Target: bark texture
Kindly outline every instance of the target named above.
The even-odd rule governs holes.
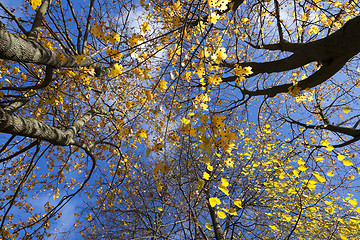
[[[29,39],[25,39],[21,37],[15,35],[6,30],[5,26],[0,20],[0,58],[3,59],[10,60],[18,62],[31,63],[35,63],[41,65],[47,65],[55,68],[66,67],[70,67],[89,66],[93,64],[93,62],[91,58],[87,56],[84,61],[80,63],[76,63],[76,56],[71,56],[65,53],[61,53],[65,56],[65,61],[60,61],[58,57],[59,52],[54,51],[45,47],[39,43],[33,40]]]
[[[22,117],[15,114],[4,111],[4,109],[0,108],[0,132],[5,133],[34,138],[41,140],[44,140],[52,144],[64,146],[71,145],[75,143],[74,138],[77,133],[81,128],[84,124],[90,120],[94,113],[93,111],[90,111],[78,120],[76,121],[64,131],[61,130],[55,127],[50,126],[45,123],[39,121],[31,118]]]

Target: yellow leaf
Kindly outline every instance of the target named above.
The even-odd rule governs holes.
[[[181,8],[180,1],[178,1],[174,3],[173,6],[174,11],[179,11]]]
[[[89,222],[90,221],[94,218],[92,218],[92,213],[91,212],[87,214],[86,218]]]
[[[227,58],[227,54],[224,52],[226,51],[225,48],[218,48],[215,53],[211,56],[211,58],[214,62],[218,63],[223,60]]]
[[[209,118],[206,114],[202,114],[201,118],[200,116],[200,120],[202,123],[206,123],[207,122]]]
[[[215,85],[219,85],[222,81],[222,79],[215,74],[213,75],[212,76],[208,78],[208,84]]]
[[[360,207],[358,207],[354,210],[359,214],[360,214]]]
[[[31,7],[35,10],[39,5],[41,5],[42,0],[30,0],[29,2]]]
[[[235,198],[234,201],[234,203],[237,207],[242,208],[242,203],[241,199],[237,198]]]
[[[158,86],[156,86],[160,89],[159,90],[163,92],[163,91],[167,89],[167,83],[163,78],[158,84]]]
[[[237,215],[237,213],[235,209],[233,208],[229,208],[228,213],[232,215]]]
[[[160,192],[162,190],[163,186],[162,182],[160,180],[158,181],[157,182],[157,191]]]
[[[206,182],[202,179],[200,179],[197,183],[197,189],[202,189],[204,187],[205,183]]]
[[[226,218],[226,214],[222,211],[218,211],[217,214],[217,216],[221,219],[225,219]]]
[[[79,64],[84,60],[85,60],[85,57],[82,53],[81,55],[77,55],[76,58],[75,62]]]
[[[228,189],[224,186],[222,185],[224,184],[220,184],[218,187],[222,192],[228,196],[229,194],[229,193]]]
[[[246,67],[245,68],[244,66],[243,71],[245,75],[249,75],[253,73],[252,70],[253,69],[249,66]]]
[[[53,196],[54,201],[57,197],[58,199],[60,195],[60,193],[59,189],[56,189],[56,192]]]
[[[205,157],[204,156],[203,161],[205,164],[210,164],[210,160],[209,157]]]
[[[209,202],[211,206],[211,207],[215,207],[216,205],[220,205],[221,203],[220,199],[216,198],[209,198]]]
[[[162,209],[164,208],[160,207],[157,209],[161,212],[164,210]]]
[[[307,169],[307,167],[303,165],[302,165],[298,167],[298,170],[301,171],[306,171]]]
[[[320,174],[316,172],[313,172],[313,174],[318,182],[323,183],[327,180]]]
[[[233,168],[234,163],[231,158],[227,158],[225,161],[225,165],[226,167],[230,167]]]
[[[340,154],[337,156],[337,157],[339,161],[343,161],[345,158],[345,156]]]
[[[329,206],[332,206],[333,204],[333,202],[331,201],[325,201],[324,203]]]
[[[357,205],[357,200],[355,199],[350,199],[348,202],[354,207]]]
[[[213,230],[212,226],[209,224],[205,224],[205,227],[209,230]]]
[[[146,139],[147,137],[147,135],[145,131],[141,129],[142,130],[139,130],[136,134],[137,138],[141,140],[142,139]]]
[[[220,14],[219,16],[216,12],[212,12],[208,17],[208,21],[211,23],[216,24],[218,19],[220,18]]]
[[[276,231],[278,231],[278,228],[274,225],[269,225],[270,228]]]
[[[333,146],[329,145],[326,147],[327,152],[328,151],[331,151],[335,148]]]
[[[190,122],[190,120],[184,117],[181,119],[181,121],[184,125],[188,125]]]
[[[353,164],[353,162],[349,160],[344,160],[343,163],[345,166],[352,166]]]
[[[209,180],[210,176],[207,172],[204,172],[203,177],[204,179]]]
[[[116,77],[121,74],[123,73],[123,68],[121,64],[120,66],[117,62],[111,69],[110,74],[112,77]]]
[[[321,140],[320,143],[321,145],[328,146],[329,144],[330,143],[326,140]]]
[[[329,171],[327,174],[327,176],[331,177],[335,175],[334,174],[333,171]]]
[[[209,165],[207,165],[207,170],[209,171],[213,171],[213,166]]]
[[[344,113],[349,113],[351,110],[351,108],[347,106],[344,106],[342,109]]]
[[[302,159],[300,159],[296,162],[300,165],[304,165],[306,162]]]
[[[94,36],[99,37],[102,35],[101,32],[102,34],[101,29],[101,25],[96,24],[92,27],[91,32]]]
[[[227,179],[223,178],[221,178],[222,185],[225,187],[228,187],[229,185],[229,183]]]

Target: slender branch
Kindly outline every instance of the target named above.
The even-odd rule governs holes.
[[[67,0],[67,2],[69,6],[73,17],[77,27],[78,32],[77,45],[77,51],[80,55],[81,50],[81,46],[82,30],[80,24],[75,13],[74,9],[70,0]]]
[[[90,3],[89,11],[87,19],[86,29],[84,35],[83,44],[81,49],[80,54],[83,54],[85,49],[87,45],[87,41],[88,35],[90,31],[90,29],[91,25],[90,27],[91,18],[94,6],[94,1],[96,0],[91,0]]]
[[[0,4],[0,5],[7,14],[10,15],[10,16],[15,22],[20,29],[24,34],[28,34],[27,33],[26,29],[22,26],[20,22],[12,12],[7,9],[2,3],[1,1]]]
[[[0,159],[0,163],[2,163],[15,157],[25,152],[33,147],[37,144],[38,144],[38,140],[34,141],[27,146],[23,148],[15,153],[11,154],[10,156]]]
[[[43,0],[41,5],[38,9],[36,13],[34,21],[30,31],[27,33],[28,39],[36,41],[40,32],[41,24],[45,14],[51,2],[51,0]]]
[[[279,34],[280,40],[280,42],[281,44],[284,40],[283,33],[281,25],[280,12],[279,8],[279,4],[278,0],[274,0],[275,10],[275,15],[277,22],[277,26]]]
[[[33,86],[19,87],[0,87],[1,90],[12,90],[19,91],[36,90],[41,89],[46,87],[52,82],[53,78],[53,67],[49,66],[46,67],[45,78],[42,80],[37,84]]]

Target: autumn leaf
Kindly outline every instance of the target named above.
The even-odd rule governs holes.
[[[35,10],[36,8],[37,10],[37,7],[41,5],[42,0],[29,0],[29,1],[31,8]]]
[[[102,34],[101,29],[102,31],[101,25],[97,24],[93,24],[95,25],[91,28],[91,32],[94,36],[99,37],[101,37]]]
[[[241,199],[237,198],[235,198],[233,202],[234,202],[234,203],[237,207],[242,208],[242,203]]]
[[[353,166],[353,162],[349,160],[344,160],[343,163],[345,166]]]
[[[353,199],[348,200],[349,203],[354,207],[356,207],[357,203],[357,201],[355,198]]]
[[[222,211],[219,210],[217,213],[217,216],[221,219],[225,219],[226,218],[226,214]]]
[[[200,179],[197,183],[197,189],[202,189],[204,187],[205,183],[206,182],[202,179]]]
[[[80,64],[81,62],[85,60],[85,57],[82,53],[81,55],[77,55],[76,58],[75,62],[76,60],[76,63]]]
[[[208,17],[208,21],[212,23],[212,24],[216,24],[218,19],[221,17],[215,12],[212,12]]]
[[[202,115],[199,120],[203,123],[206,123],[207,122],[209,118],[206,114],[202,114]]]
[[[351,110],[352,109],[348,106],[344,106],[342,109],[344,113],[349,113]]]
[[[220,199],[216,198],[209,198],[209,202],[211,206],[211,207],[215,207],[216,205],[220,205],[221,203]]]
[[[209,230],[213,230],[212,226],[210,225],[212,224],[205,224],[205,227]]]
[[[228,196],[229,195],[229,191],[228,190],[223,184],[220,184],[218,187],[224,194]]]
[[[209,180],[210,179],[210,175],[206,172],[203,173],[203,177],[205,180]]]
[[[306,171],[307,169],[308,168],[304,165],[302,165],[298,167],[298,170],[301,171]]]
[[[313,172],[313,174],[318,182],[323,183],[327,180],[320,174],[316,172]]]

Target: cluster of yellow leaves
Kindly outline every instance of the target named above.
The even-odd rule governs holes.
[[[211,57],[212,60],[216,63],[220,63],[221,61],[226,59],[227,57],[226,51],[225,48],[221,47],[220,49],[219,47]]]
[[[138,44],[143,41],[144,41],[144,37],[140,34],[133,33],[131,38],[129,38],[129,41],[128,39],[130,47],[132,47]]]
[[[294,93],[294,95],[291,96],[295,96],[295,101],[298,102],[309,102],[313,100],[313,92],[315,91],[311,91],[310,89],[310,91],[302,93],[302,94],[295,95],[295,94],[297,93]]]
[[[111,77],[116,77],[123,73],[123,69],[122,65],[121,65],[117,63],[116,64],[115,63],[111,69],[110,74]]]
[[[288,92],[291,96],[295,98],[296,97],[300,95],[301,88],[296,84],[294,84],[288,88],[289,92]]]
[[[29,5],[30,3],[31,8],[35,10],[37,7],[41,5],[42,0],[29,0]]]
[[[218,19],[220,18],[220,14],[219,16],[216,12],[212,12],[208,17],[208,21],[213,24],[216,24]]]
[[[236,85],[239,86],[240,86],[243,81],[245,80],[245,76],[251,75],[253,72],[252,73],[252,68],[248,66],[247,67],[243,67],[238,65],[234,68],[234,73],[238,76],[235,81]]]
[[[322,140],[321,139],[320,144],[325,146],[327,151],[331,151],[335,148],[331,145],[330,144],[327,140],[326,140]]]
[[[208,78],[208,84],[213,85],[219,85],[222,81],[222,79],[218,76],[215,74],[213,75],[212,76]]]
[[[193,104],[196,109],[201,109],[207,111],[208,111],[208,102],[211,100],[208,94],[207,93],[203,93],[201,94],[196,96],[194,100],[193,99]]]
[[[228,4],[230,4],[230,0],[207,0],[207,2],[209,6],[209,7],[214,8],[215,8],[220,11],[223,11],[228,9]]]
[[[106,51],[106,54],[110,57],[115,61],[120,61],[118,60],[122,57],[122,53],[119,52],[119,50],[115,49],[108,48]]]

